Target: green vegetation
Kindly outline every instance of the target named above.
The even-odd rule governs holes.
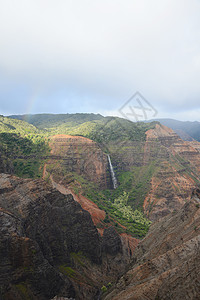
[[[104,117],[98,114],[67,114],[61,115],[42,114],[40,115],[33,115],[17,116],[13,116],[14,118],[18,118],[22,120],[26,120],[41,130],[44,131],[46,136],[50,135],[61,134],[66,134],[82,136],[89,138],[100,143],[107,143],[108,141],[125,140],[131,140],[138,141],[145,140],[145,132],[149,129],[155,127],[155,122],[149,123],[134,123],[130,121],[123,119],[115,117]]]
[[[141,238],[145,236],[148,231],[149,227],[151,223],[148,219],[144,217],[142,211],[138,210],[133,210],[130,205],[127,204],[129,195],[125,192],[121,195],[112,202],[111,203],[110,198],[108,201],[104,195],[104,201],[99,204],[98,202],[99,207],[105,210],[106,212],[106,216],[104,220],[104,223],[112,225],[114,225],[117,231],[120,233],[124,232],[132,235],[137,238]]]
[[[70,257],[73,258],[74,262],[75,262],[80,265],[82,266],[86,266],[85,265],[84,261],[86,260],[85,256],[83,255],[81,251],[80,251],[77,253],[74,252],[70,253]]]
[[[133,209],[139,208],[141,211],[142,209],[144,200],[150,188],[150,184],[152,176],[157,172],[158,167],[156,166],[156,162],[152,162],[149,164],[144,166],[138,167],[132,167],[132,170],[128,172],[121,172],[118,177],[118,178],[120,185],[118,189],[116,190],[115,194],[115,198],[117,195],[116,194],[122,194],[124,190],[125,191],[129,192],[128,197],[128,205],[129,203]]]
[[[31,155],[38,156],[41,154],[44,154],[47,148],[46,147],[46,143],[44,137],[37,135],[36,136],[28,135],[25,137],[23,137],[19,134],[11,133],[4,132],[6,133],[0,133],[0,140],[1,146],[5,153],[10,157],[22,156],[26,156],[26,157]]]
[[[3,159],[11,164],[15,174],[18,176],[23,177],[37,178],[42,176],[42,167],[45,161],[45,157],[50,151],[48,144],[48,139],[46,139],[44,132],[40,131],[32,125],[31,125],[19,120],[12,120],[12,119],[0,116],[0,154]]]
[[[37,177],[40,178],[42,177],[42,166],[44,163],[44,162],[37,159],[38,160],[34,159],[14,159],[13,161],[14,171],[15,169],[15,174],[20,177],[37,178]]]
[[[104,287],[103,285],[101,289],[102,293],[103,293],[107,292],[107,288],[104,284]]]
[[[17,283],[16,287],[19,292],[21,296],[21,299],[28,300],[33,299],[29,294],[28,289],[26,283],[23,282],[18,284]]]
[[[138,210],[133,211],[133,210],[129,204],[128,206],[128,194],[125,192],[120,196],[116,199],[114,201],[113,205],[120,214],[122,214],[122,218],[126,219],[130,222],[138,223],[149,226],[152,223],[144,217],[142,213]]]
[[[98,207],[106,212],[106,216],[102,224],[97,225],[99,228],[104,227],[111,226],[109,225],[115,226],[116,230],[120,233],[124,232],[132,235],[137,238],[141,238],[145,236],[148,231],[151,222],[143,216],[142,208],[134,209],[127,203],[131,203],[130,193],[126,193],[125,190],[121,191],[121,185],[115,190],[102,190],[98,188],[99,187],[92,182],[89,182],[81,176],[74,173],[70,173],[72,182],[70,185],[71,187],[77,194],[81,191],[85,197],[91,200],[98,205]]]
[[[103,294],[107,292],[109,288],[113,287],[112,286],[112,283],[110,282],[105,286],[104,284],[101,288],[101,291]]]
[[[104,117],[98,114],[91,114],[78,113],[74,114],[44,114],[26,115],[20,116],[22,115],[16,116],[11,116],[12,119],[20,120],[25,121],[30,124],[31,124],[40,129],[45,129],[58,128],[62,126],[70,128],[79,125],[83,123],[88,122],[95,120],[99,120],[104,119]]]
[[[22,136],[26,136],[28,134],[40,134],[40,130],[38,129],[34,126],[26,122],[24,122],[20,120],[8,118],[9,117],[0,116],[0,133],[6,132],[9,133],[14,133]]]
[[[59,266],[59,268],[60,272],[69,277],[74,278],[76,274],[76,272],[70,267],[66,265],[63,265]]]

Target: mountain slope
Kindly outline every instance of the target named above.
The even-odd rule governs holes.
[[[41,129],[46,129],[58,127],[62,125],[63,124],[67,127],[73,127],[81,124],[87,122],[104,119],[104,117],[99,114],[91,114],[78,113],[74,114],[45,114],[25,115],[14,115],[10,116],[10,118],[15,119],[22,120],[27,122]]]
[[[30,124],[32,124],[41,130],[45,132],[46,136],[51,135],[61,134],[78,135],[86,137],[91,139],[97,142],[105,143],[109,140],[122,139],[145,140],[145,131],[153,127],[153,124],[138,123],[134,123],[128,120],[120,118],[114,117],[104,117],[98,114],[60,114],[56,115],[50,114],[41,114],[37,115],[13,116],[9,116],[16,119],[24,120]]]
[[[100,236],[92,221],[90,214],[86,211],[74,200],[72,195],[63,195],[45,182],[41,180],[22,179],[6,174],[0,174],[0,280],[0,298],[4,300],[22,300],[27,299],[48,300],[57,295],[79,299],[94,300],[99,293],[102,286],[115,281],[119,275],[123,273],[130,260],[130,249],[125,237],[120,237],[114,228],[110,227],[104,231],[103,237]]]
[[[15,174],[22,177],[29,177],[34,178],[42,176],[42,171],[41,166],[43,166],[45,157],[49,152],[48,141],[43,131],[36,128],[35,126],[31,125],[24,121],[11,119],[6,117],[0,116],[0,154],[1,166],[3,166],[1,171]]]
[[[191,141],[194,139],[200,142],[200,122],[194,121],[196,122],[184,121],[180,121],[172,119],[157,119],[149,121],[157,121],[162,124],[168,127],[173,129],[183,140],[187,141]]]
[[[182,140],[170,129],[164,126],[156,125],[155,129],[147,131],[146,149],[155,147],[155,142],[159,150],[157,154],[159,166],[151,181],[151,188],[144,202],[144,209],[148,215],[152,220],[156,220],[160,217],[177,210],[181,208],[185,202],[189,200],[191,195],[192,189],[200,184],[199,177],[200,179],[200,154],[199,150],[191,146],[191,144]]]
[[[111,293],[102,299],[108,300],[135,299],[133,300],[156,299],[169,299],[173,300],[186,299],[192,299],[196,300],[200,298],[200,272],[199,274],[200,263],[200,191],[197,190],[193,193],[191,201],[185,204],[182,209],[174,215],[172,214],[166,217],[152,225],[148,234],[135,251],[131,266],[129,270],[119,281]]]

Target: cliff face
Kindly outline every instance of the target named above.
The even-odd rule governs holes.
[[[7,300],[28,298],[33,299],[50,299],[57,295],[79,299],[94,299],[102,286],[109,282],[115,281],[118,275],[124,272],[130,257],[129,249],[126,244],[112,228],[108,229],[102,238],[93,223],[89,213],[81,208],[80,204],[75,201],[72,195],[64,195],[52,188],[43,181],[38,180],[22,179],[10,175],[0,174],[0,220],[1,224],[0,247],[0,275],[1,297]]]
[[[59,135],[51,137],[50,141],[51,153],[50,159],[47,164],[47,167],[54,176],[59,175],[63,176],[67,173],[74,172],[84,177],[89,181],[96,183],[99,187],[104,188],[108,187],[110,184],[110,179],[108,169],[108,161],[107,156],[95,142],[87,138],[77,136]]]
[[[107,300],[122,300],[130,299],[135,300],[152,299],[187,299],[200,299],[200,274],[199,270],[200,266],[200,191],[197,190],[193,193],[191,201],[187,203],[175,214],[170,214],[152,225],[148,234],[136,249],[134,254],[131,268],[119,281],[111,293],[104,298]]]
[[[191,192],[200,182],[200,147],[198,142],[185,142],[172,130],[160,124],[156,124],[155,128],[151,129],[146,132],[146,141],[125,140],[120,142],[113,141],[109,141],[107,145],[110,152],[116,173],[120,177],[123,172],[132,172],[132,182],[128,183],[128,189],[132,183],[129,199],[129,203],[135,207],[139,206],[143,207],[145,214],[153,221],[157,220],[173,211],[181,208],[190,198]],[[94,182],[99,187],[103,189],[111,185],[110,180],[107,157],[96,143],[86,138],[62,135],[58,135],[51,138],[50,146],[52,150],[50,158],[45,166],[44,177],[52,176],[54,182],[58,185],[64,185],[65,188],[70,188],[74,179],[70,174],[78,174],[82,176],[90,182]],[[103,212],[95,211],[94,204],[92,208],[90,203],[80,193],[76,198],[80,204],[94,215],[93,219],[96,225],[103,217]],[[75,185],[79,185],[78,178]],[[127,185],[123,188],[127,189]],[[81,185],[79,191],[81,190]]]
[[[172,130],[160,124],[156,124],[155,128],[151,129],[146,132],[146,141],[137,141],[131,140],[118,142],[118,144],[112,141],[108,145],[118,178],[122,178],[120,174],[130,174],[127,181],[124,185],[125,189],[130,191],[129,198],[129,204],[136,208],[138,206],[143,207],[145,213],[153,222],[175,210],[179,209],[190,199],[192,190],[200,184],[200,143],[196,142],[185,142]]]
[[[104,220],[106,215],[105,211],[101,210],[96,204],[79,193],[79,195],[75,194],[68,186],[67,184],[63,183],[64,184],[56,183],[54,180],[53,174],[52,176],[51,174],[50,179],[51,183],[53,187],[59,191],[61,193],[65,195],[69,195],[69,194],[73,195],[74,200],[78,202],[84,210],[88,211],[90,214],[94,224],[95,225],[99,224],[100,222]],[[47,175],[46,173],[45,177]]]
[[[151,188],[144,201],[144,210],[151,220],[156,220],[163,216],[164,216],[173,211],[181,208],[185,202],[190,200],[191,192],[199,183],[200,169],[200,152],[192,143],[183,141],[174,131],[164,126],[156,125],[155,129],[150,130],[146,132],[147,138],[145,148],[146,153],[145,156],[146,157],[145,164],[152,159],[151,151],[156,145],[159,151],[157,158],[157,170],[151,180]]]
[[[105,235],[104,234],[104,230],[108,227],[103,222],[106,216],[106,212],[98,207],[96,204],[89,199],[85,197],[80,193],[78,195],[74,193],[72,189],[71,190],[66,183],[66,187],[64,184],[55,183],[53,175],[51,175],[50,178],[52,186],[56,189],[61,193],[65,195],[69,195],[70,194],[73,196],[74,200],[78,202],[84,210],[88,211],[90,214],[94,225],[98,227],[98,231],[101,236]],[[134,238],[130,235],[125,233],[121,233],[120,236],[122,242],[123,248],[127,250],[126,251],[131,257],[134,250],[138,244],[140,240]],[[119,223],[118,223],[121,228],[124,226]]]

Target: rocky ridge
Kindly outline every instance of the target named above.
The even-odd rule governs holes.
[[[97,225],[97,229],[100,235],[103,236],[104,232],[104,231],[107,227],[103,222],[106,216],[106,212],[98,207],[95,203],[85,197],[80,193],[78,195],[73,192],[73,190],[68,187],[65,187],[63,181],[61,185],[61,183],[57,183],[54,181],[53,174],[52,176],[51,174],[50,179],[52,186],[56,189],[61,193],[65,195],[69,195],[70,194],[73,196],[74,200],[78,202],[84,210],[88,211],[90,214],[93,222],[96,227]],[[130,254],[130,257],[138,244],[140,240],[133,237],[129,234],[125,233],[120,233],[120,237],[122,241],[123,246]],[[119,223],[117,224],[121,227],[124,226]],[[98,224],[101,224],[101,228],[99,228]],[[48,176],[45,172],[44,177]]]
[[[119,281],[113,290],[102,299],[109,300],[139,300],[168,299],[172,300],[191,299],[196,300],[200,298],[200,209],[200,190],[195,190],[190,201],[186,203],[180,211],[174,214],[170,214],[152,225],[148,234],[136,249],[134,253],[132,263],[129,270]]]
[[[147,137],[145,149],[147,152],[154,148],[156,143],[159,150],[158,157],[161,156],[158,160],[159,164],[157,167],[157,171],[151,179],[151,187],[145,199],[143,206],[144,210],[151,220],[157,220],[175,210],[179,210],[184,204],[186,202],[190,200],[192,190],[199,184],[200,170],[200,153],[198,148],[191,142],[185,142],[172,130],[162,125],[156,125],[155,129],[150,130],[146,132]],[[145,154],[149,161],[151,159],[151,155]]]
[[[52,188],[44,181],[18,178],[7,174],[0,174],[0,220],[1,224],[0,247],[0,282],[2,299],[10,300],[27,298],[43,300],[53,298],[57,295],[61,297],[92,300],[98,297],[101,287],[109,282],[114,282],[119,275],[123,273],[130,259],[131,254],[126,242],[116,232],[113,228],[108,228],[101,237],[93,223],[90,214],[81,208],[80,204],[74,200],[72,195],[64,195]]]
[[[98,225],[100,222],[104,220],[106,215],[105,211],[101,210],[95,203],[85,197],[80,193],[78,195],[74,193],[72,189],[68,186],[65,187],[64,183],[62,181],[58,183],[55,182],[54,179],[53,175],[50,175],[50,181],[53,187],[59,191],[61,193],[65,195],[69,195],[69,194],[73,195],[74,200],[78,202],[84,210],[88,211],[90,214],[92,218],[94,225]],[[44,178],[49,175],[48,174],[46,170],[46,165],[45,167],[45,171],[43,179]]]

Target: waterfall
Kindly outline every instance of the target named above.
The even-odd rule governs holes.
[[[118,185],[117,183],[117,179],[116,179],[114,170],[112,165],[111,160],[109,155],[106,156],[108,156],[108,160],[110,168],[111,176],[114,190],[115,189],[116,189]]]

